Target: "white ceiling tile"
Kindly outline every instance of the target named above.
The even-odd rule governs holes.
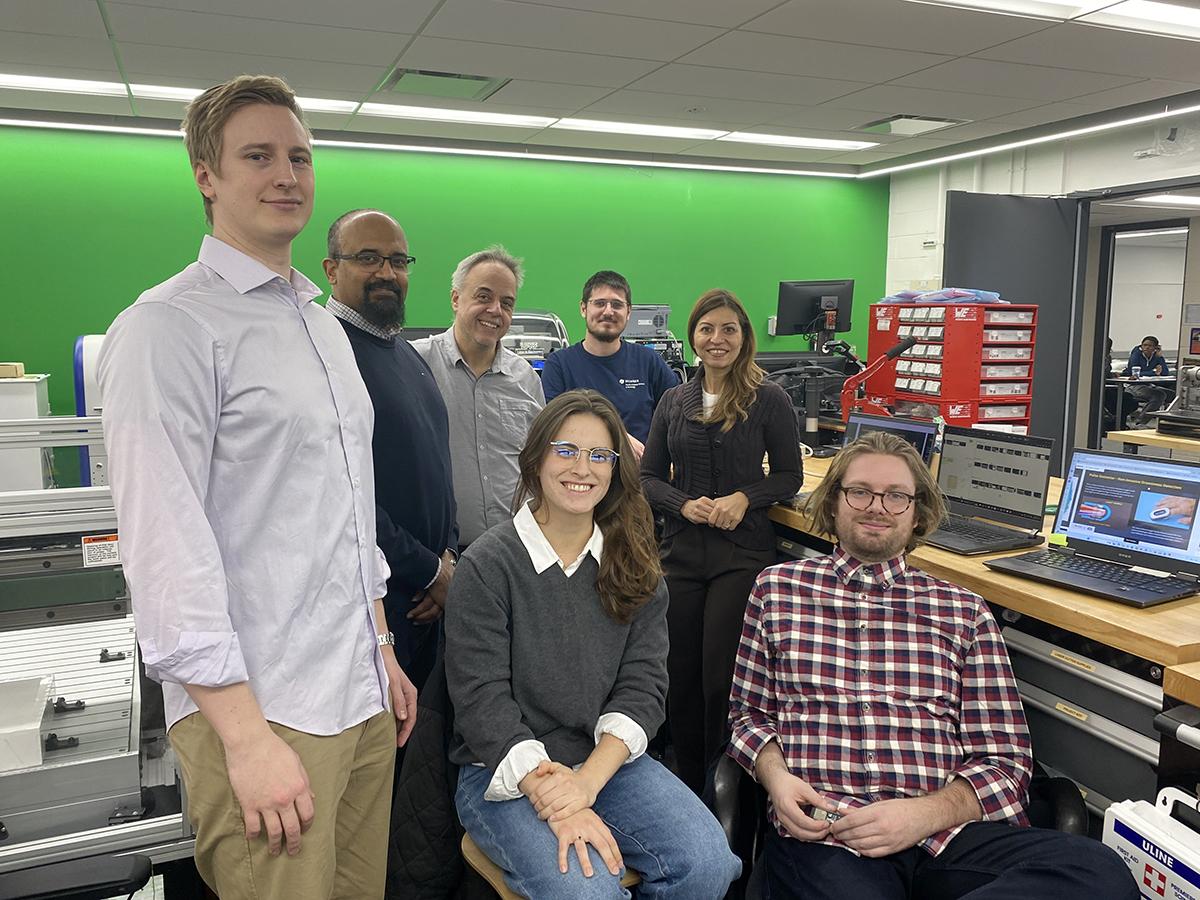
[[[330,3],[319,0],[122,0],[138,6],[268,19],[281,22],[314,24],[404,33],[415,32],[441,0],[403,0],[402,5],[393,0],[356,0],[352,2]]]
[[[610,88],[602,87],[544,82],[517,79],[512,81],[486,99],[484,109],[499,105],[515,105],[559,110],[561,116],[580,109],[609,93]]]
[[[718,28],[662,22],[656,20],[561,8],[508,0],[447,0],[423,32],[428,36],[528,47],[614,55],[644,59],[672,60],[723,33]]]
[[[663,154],[674,154],[699,143],[694,139],[685,140],[668,138],[612,134],[575,132],[554,129],[546,129],[534,137],[529,143],[537,145],[578,149],[592,149]]]
[[[837,100],[818,106],[795,107],[771,120],[772,125],[840,131],[850,131],[882,117],[877,111],[848,108],[848,101]]]
[[[109,66],[102,68],[87,68],[61,65],[43,60],[28,62],[17,62],[5,60],[0,63],[0,72],[7,74],[28,75],[61,78],[69,78],[120,83],[122,79],[116,67],[115,60],[111,61]]]
[[[1145,80],[1123,87],[1098,92],[1074,98],[1071,102],[1080,107],[1095,112],[1119,108],[1128,105],[1166,98],[1177,97],[1180,101],[1171,105],[1194,105],[1200,101],[1200,84],[1158,80]],[[1196,74],[1200,78],[1200,66]]]
[[[95,0],[7,0],[3,5],[4,28],[14,31],[54,35],[107,39],[107,34]]]
[[[707,96],[733,99],[814,105],[863,88],[863,83],[680,64],[670,64],[628,85],[630,88],[703,97]]]
[[[796,108],[777,104],[646,91],[622,90],[612,93],[593,103],[580,113],[580,117],[609,118],[616,116],[633,116],[650,117],[668,124],[689,124],[695,127],[717,127],[714,123],[745,124],[772,120],[790,113]]]
[[[1089,113],[1090,109],[1072,102],[1063,102],[1044,105],[989,119],[989,124],[1003,125],[1012,130],[1041,126],[1050,123],[1056,123]]]
[[[290,59],[262,55],[241,54],[126,43],[121,50],[127,69],[131,71],[169,74],[177,77],[193,79],[196,87],[206,87],[244,73],[268,73],[284,78],[297,92],[311,96],[322,96],[325,90],[353,91],[365,96],[383,76],[385,69],[343,63]]]
[[[1029,64],[1050,64],[1069,68],[1123,75],[1184,81],[1194,80],[1200,67],[1200,53],[1196,42],[1075,24],[1062,24],[1032,35],[974,54],[982,58]]]
[[[651,3],[641,0],[604,0],[603,9],[608,13],[675,22],[726,27],[736,27],[776,5],[780,0],[737,0],[736,4],[725,0],[655,0]],[[593,0],[530,0],[533,4],[580,10],[595,10],[598,4]]]
[[[7,71],[10,63],[44,64],[49,67],[58,64],[97,70],[115,69],[115,62],[111,46],[107,38],[84,38],[65,36],[53,36],[0,30],[0,71]]]
[[[810,76],[865,82],[887,81],[949,60],[951,56],[895,50],[774,35],[738,31],[731,32],[684,56],[680,61],[693,64],[792,75]]]
[[[450,40],[421,36],[406,51],[401,60],[402,66],[430,70],[573,84],[619,87],[657,67],[657,62],[539,49],[520,49],[494,44]]]
[[[1009,114],[1038,103],[1027,99],[1005,98],[948,91],[942,91],[886,85],[880,85],[864,89],[840,99],[839,105],[877,111],[882,114],[960,118],[976,120]]]
[[[127,98],[121,97],[108,97],[10,90],[0,90],[0,108],[85,113],[106,115],[129,116],[133,114]]]
[[[1083,94],[1125,86],[1135,82],[1131,77],[1108,75],[1069,69],[1009,63],[963,57],[897,80],[894,85],[934,89],[950,87],[962,92],[1008,97],[1028,98],[1042,101],[1067,100]]]
[[[980,122],[974,122],[934,132],[933,135],[944,135],[946,139],[957,142],[972,141],[978,139],[1002,134],[1015,130],[1018,126],[1005,124],[999,119]]]
[[[334,62],[354,61],[358,64],[385,67],[393,62],[410,39],[410,35],[345,28],[280,22],[260,19],[147,8],[120,2],[108,2],[109,18],[115,38],[122,48],[131,43],[190,48],[202,50],[219,47],[222,51]]]
[[[792,0],[742,26],[742,30],[896,49],[942,53],[966,54],[1046,28],[1047,22],[959,9],[908,3],[901,0]]]

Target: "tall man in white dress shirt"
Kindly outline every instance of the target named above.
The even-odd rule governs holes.
[[[372,407],[342,327],[315,300],[320,289],[291,266],[291,242],[310,219],[314,182],[310,138],[290,87],[271,76],[242,76],[205,92],[189,106],[183,125],[188,153],[213,234],[204,238],[197,262],[145,293],[113,322],[99,364],[113,490],[141,651],[149,675],[163,683],[168,728],[188,792],[198,871],[221,898],[365,898],[383,896],[394,747],[407,739],[415,717],[415,692],[394,659],[381,602],[389,570],[376,548],[372,456]]]

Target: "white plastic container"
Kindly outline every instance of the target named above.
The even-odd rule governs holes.
[[[40,734],[41,725],[47,702],[53,691],[54,680],[52,675],[41,676],[0,682],[0,772],[32,767],[41,765],[43,749]]]
[[[981,368],[981,378],[1028,378],[1030,367],[1027,365],[986,365]]]
[[[1033,310],[987,310],[985,316],[985,324],[1032,324],[1034,315]]]
[[[986,419],[1024,418],[1027,414],[1027,405],[1023,404],[1013,404],[1011,405],[993,405],[980,407],[980,419]]]
[[[1011,396],[1023,396],[1028,395],[1031,386],[1025,382],[1008,383],[1004,382],[985,382],[980,385],[981,396],[988,397]]]
[[[1032,347],[982,347],[982,359],[987,360],[1023,361],[1032,359]]]
[[[1025,342],[1029,341],[1032,333],[1030,329],[1022,329],[1012,328],[1008,329],[1000,328],[989,328],[984,330],[982,339],[986,342]]]

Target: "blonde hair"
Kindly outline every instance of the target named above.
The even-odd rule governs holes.
[[[218,175],[223,142],[223,130],[230,117],[243,107],[256,104],[281,106],[291,111],[304,126],[304,119],[294,93],[288,84],[278,77],[265,75],[240,75],[230,81],[211,87],[198,96],[187,106],[181,126],[185,136],[185,144],[193,170],[198,163],[203,162]],[[206,220],[211,227],[213,221],[211,200],[202,195]]]
[[[905,552],[912,552],[926,536],[936,530],[946,518],[946,503],[932,474],[912,444],[896,435],[883,432],[868,432],[841,450],[834,458],[825,476],[806,502],[805,511],[811,516],[815,530],[823,534],[836,535],[836,510],[841,498],[842,481],[848,468],[858,456],[873,454],[894,456],[903,459],[913,476],[915,487],[915,509],[913,534],[905,548]]]
[[[757,390],[766,373],[755,363],[756,344],[753,328],[743,305],[735,295],[723,289],[711,289],[700,296],[689,316],[687,330],[689,345],[695,354],[694,334],[701,318],[716,308],[725,307],[735,312],[742,335],[742,344],[737,358],[733,361],[714,408],[702,421],[722,423],[721,432],[727,432],[739,421],[748,420],[749,410],[757,398]]]

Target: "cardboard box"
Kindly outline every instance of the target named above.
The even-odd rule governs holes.
[[[26,375],[24,363],[18,362],[0,362],[0,378],[21,378]]]

